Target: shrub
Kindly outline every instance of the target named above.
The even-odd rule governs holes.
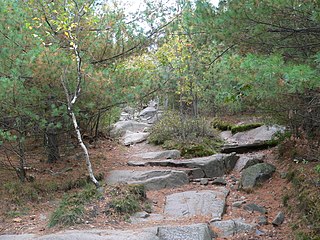
[[[211,155],[215,153],[221,142],[219,138],[217,137],[218,135],[217,131],[210,125],[210,122],[203,118],[196,118],[185,116],[185,118],[182,122],[178,112],[170,112],[165,113],[162,119],[154,125],[151,131],[149,138],[149,142],[157,145],[162,144],[164,148],[169,149],[176,149],[180,150],[183,157],[198,157]]]
[[[110,190],[111,200],[107,203],[105,211],[106,214],[109,215],[114,213],[119,214],[125,215],[134,213],[143,209],[143,203],[145,199],[146,201],[146,191],[144,185],[132,184],[134,185],[119,185]]]

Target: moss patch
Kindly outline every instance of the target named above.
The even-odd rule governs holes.
[[[232,126],[231,129],[232,134],[237,134],[235,133],[247,131],[261,126],[264,124],[261,123],[249,123],[251,124],[247,124]]]

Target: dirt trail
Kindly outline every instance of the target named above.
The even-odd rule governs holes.
[[[286,216],[285,222],[280,227],[273,227],[270,223],[279,211],[285,211],[282,205],[282,195],[287,186],[286,180],[280,178],[280,174],[285,167],[275,160],[275,155],[272,150],[263,150],[268,157],[265,161],[271,163],[277,167],[277,170],[273,177],[266,182],[260,187],[249,193],[237,190],[234,179],[240,179],[240,174],[234,171],[225,177],[227,183],[227,187],[230,191],[227,201],[226,210],[222,220],[242,218],[245,222],[254,224],[257,220],[258,214],[246,211],[241,208],[232,207],[232,203],[244,199],[248,203],[254,203],[264,206],[268,211],[267,215],[269,224],[257,228],[265,233],[262,237],[255,234],[250,235],[244,234],[226,238],[227,239],[292,239],[290,227],[290,218]],[[141,170],[141,167],[127,167],[127,161],[131,160],[133,155],[144,152],[158,151],[162,149],[157,146],[153,146],[146,143],[142,143],[127,147],[115,144],[108,141],[101,141],[96,148],[91,148],[90,151],[94,166],[98,172],[103,172],[107,174],[109,171],[117,169],[132,169]],[[58,203],[57,201],[48,201],[33,205],[34,209],[26,216],[20,217],[17,221],[13,220],[2,219],[0,233],[3,234],[11,234],[32,233],[41,235],[59,231],[62,229],[60,228],[47,229],[48,217]],[[211,217],[205,216],[192,216],[185,218],[175,220],[157,219],[137,224],[122,222],[111,221],[101,211],[97,216],[84,224],[79,224],[72,227],[63,228],[64,230],[77,229],[81,230],[88,229],[138,229],[144,227],[167,225],[187,225],[193,223],[208,223]],[[147,191],[147,197],[153,204],[153,214],[163,214],[166,196],[173,193],[181,192],[191,190],[199,191],[202,190],[215,190],[217,187],[213,185],[199,185],[199,183],[192,183],[173,189],[163,189],[155,191]],[[103,204],[102,202],[98,209],[103,210]],[[94,208],[93,204],[87,208]],[[146,167],[150,170],[154,167]]]

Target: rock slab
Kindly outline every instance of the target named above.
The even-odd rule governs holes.
[[[234,236],[235,234],[251,232],[254,231],[255,227],[254,225],[248,224],[239,220],[226,220],[224,221],[220,221],[212,222],[210,225],[213,227],[214,231],[218,236],[219,237],[227,237]]]
[[[164,227],[160,227],[159,226],[157,235],[159,238],[159,240],[211,240],[214,236],[214,234],[208,226],[207,224],[193,224],[195,225],[183,226],[178,226],[170,227],[172,226]]]
[[[184,160],[164,160],[158,161],[160,160],[150,161],[132,161],[128,162],[129,165],[134,166],[161,166],[171,167],[192,168],[202,169],[204,177],[211,178],[216,177],[220,177],[233,170],[234,167],[239,157],[234,153],[228,154],[216,154],[211,156]]]
[[[179,150],[164,150],[166,151],[148,152],[144,153],[136,154],[131,157],[136,158],[138,158],[144,160],[150,160],[167,159],[173,159],[180,158],[180,154],[181,154]]]
[[[268,126],[264,125],[263,126],[243,132],[239,132],[231,136],[224,133],[222,137],[226,142],[226,145],[222,148],[221,152],[227,153],[232,152],[242,153],[247,152],[254,150],[259,150],[264,149],[271,146],[275,146],[277,144],[270,142],[275,136],[279,132],[283,132],[286,128],[276,125],[272,126]]]
[[[270,178],[272,176],[276,169],[276,167],[270,164],[266,163],[260,163],[249,167],[242,171],[239,188],[246,190],[249,190],[256,186],[257,182],[263,182]]]
[[[120,121],[114,124],[110,132],[111,137],[120,137],[124,135],[127,131],[136,132],[143,132],[144,129],[150,127],[150,125],[145,123],[138,122],[133,120],[128,120],[130,121]]]
[[[183,171],[167,170],[150,170],[142,171],[144,170],[139,171],[129,170],[115,170],[110,172],[106,180],[108,184],[126,183],[127,184],[140,184],[144,185],[147,190],[156,190],[166,188],[174,188],[189,183],[188,175]]]
[[[126,131],[126,132],[122,139],[122,143],[126,146],[132,145],[138,143],[140,143],[146,140],[147,140],[148,137],[150,133],[144,132],[136,132]]]
[[[220,220],[224,212],[226,203],[226,198],[229,192],[226,188],[220,188],[214,191],[209,190],[199,191],[189,191],[171,194],[166,197],[166,202],[164,210],[164,214],[170,217],[179,218],[189,216],[210,216],[216,220]]]
[[[240,172],[245,169],[256,164],[261,163],[262,163],[264,158],[265,158],[265,155],[261,153],[256,153],[254,154],[241,154],[240,157],[237,162],[234,168],[236,171]]]

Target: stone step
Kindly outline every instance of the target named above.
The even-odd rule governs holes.
[[[246,233],[250,233],[254,231],[256,226],[251,224],[246,223],[241,220],[235,219],[237,220],[214,221],[216,222],[209,223],[212,228],[213,226],[213,230],[216,234],[217,232],[218,237],[224,238],[229,237],[231,237],[237,234]]]
[[[229,190],[223,187],[221,187],[216,190],[188,191],[176,193],[171,194],[166,197],[166,201],[164,209],[164,215],[172,218],[176,219],[193,216],[210,216],[212,220],[221,220],[223,214],[225,210],[226,204],[226,198],[229,193]]]
[[[201,169],[203,173],[201,177],[205,177],[209,178],[216,177],[220,177],[233,170],[236,163],[239,158],[234,152],[229,154],[216,154],[211,156],[205,157],[197,158],[182,160],[161,160],[139,161],[129,161],[128,164],[130,166],[160,166],[167,167],[194,168]]]
[[[73,240],[77,239],[82,240],[196,240],[211,240],[213,236],[213,233],[207,224],[191,224],[193,225],[177,226],[162,226],[146,228],[141,228],[134,230],[77,230],[61,232],[51,234],[42,236],[38,236],[33,234],[17,235],[1,235],[0,238],[2,240]]]
[[[174,188],[189,183],[188,175],[185,171],[169,170],[164,170],[160,169],[158,170],[116,170],[109,172],[106,180],[107,184],[115,184],[119,183],[134,184],[141,184],[145,186],[147,190],[156,190],[164,188]]]
[[[180,152],[179,150],[163,150],[165,151],[150,152],[142,153],[133,155],[132,158],[140,159],[145,160],[150,160],[167,159],[173,159],[180,158],[181,153]]]

